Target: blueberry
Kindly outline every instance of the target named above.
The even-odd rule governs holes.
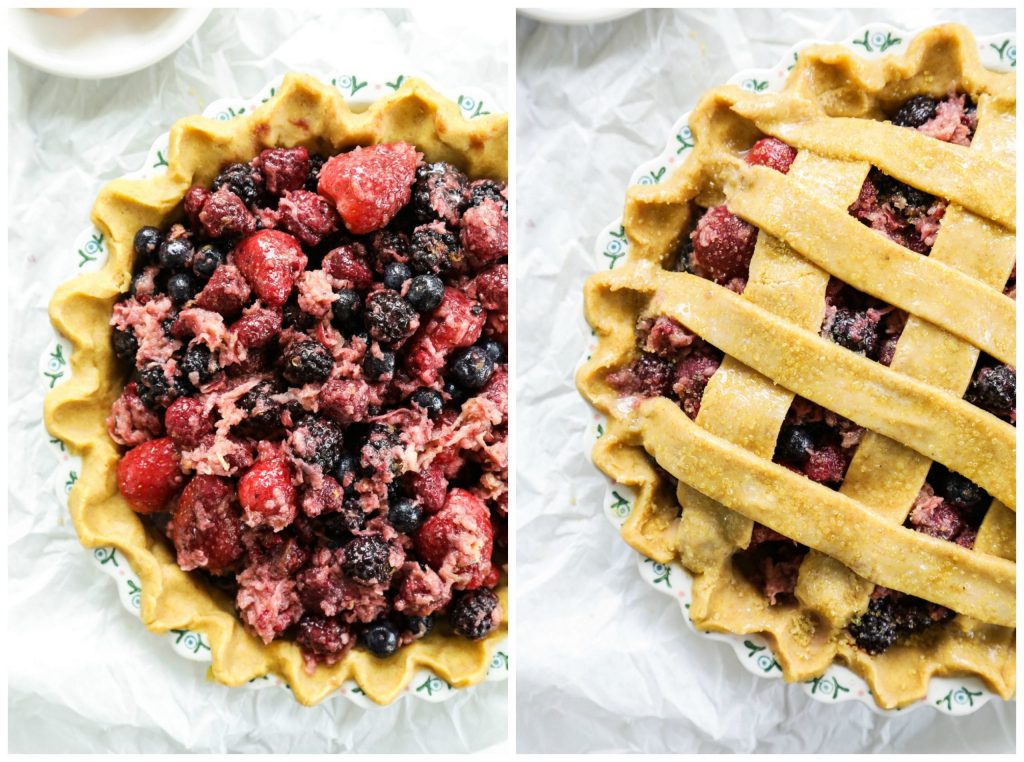
[[[358,477],[359,467],[359,459],[350,453],[343,453],[340,457],[333,473],[335,479],[344,489],[349,489]]]
[[[157,254],[163,240],[163,236],[157,228],[150,226],[146,226],[139,229],[135,235],[133,242],[133,247],[136,254],[146,262],[155,263],[157,260]]]
[[[413,404],[424,409],[427,413],[430,419],[434,419],[439,415],[443,407],[443,396],[438,392],[429,388],[421,387],[412,394],[410,399]]]
[[[412,277],[412,272],[408,265],[400,262],[390,262],[384,267],[383,282],[387,288],[399,291],[404,283]]]
[[[943,496],[950,502],[962,508],[969,509],[978,507],[988,496],[984,490],[965,477],[955,472],[949,472],[944,480],[943,489]]]
[[[413,277],[405,299],[411,304],[416,311],[422,313],[432,311],[440,305],[444,295],[444,283],[437,275],[425,274]]]
[[[139,347],[137,338],[131,329],[124,331],[114,328],[112,335],[112,343],[115,355],[120,359],[134,365],[137,351]]]
[[[334,364],[334,359],[327,347],[314,339],[293,341],[282,353],[282,376],[291,384],[295,386],[325,381],[329,377]]]
[[[415,639],[419,639],[426,636],[432,630],[434,622],[433,614],[424,617],[408,616],[403,616],[402,621],[403,629],[411,635]]]
[[[368,351],[364,358],[363,368],[367,379],[371,381],[378,381],[391,378],[394,373],[396,357],[394,352],[386,351],[381,350],[379,357]]]
[[[374,655],[380,658],[385,658],[395,653],[399,644],[399,635],[397,629],[389,622],[381,620],[369,625],[363,634],[363,642],[367,649]]]
[[[336,298],[332,305],[332,314],[334,322],[341,328],[350,328],[356,325],[362,305],[361,299],[358,293],[351,289],[342,289],[337,292]]]
[[[423,511],[419,504],[408,498],[402,498],[391,504],[388,513],[388,519],[394,528],[400,533],[411,534],[419,528],[423,519]]]
[[[496,595],[485,587],[473,590],[467,591],[456,600],[449,615],[452,626],[456,633],[469,639],[478,640],[483,638],[495,629],[494,612],[500,605]]]
[[[494,362],[484,349],[474,346],[464,350],[457,355],[452,365],[452,372],[457,382],[464,388],[473,390],[482,388],[490,378],[494,370]]]
[[[490,356],[495,363],[500,363],[505,361],[505,350],[501,343],[492,339],[481,339],[477,344]]]
[[[454,379],[449,379],[445,381],[443,391],[453,405],[460,406],[469,396],[466,390],[459,385]]]
[[[196,294],[196,286],[194,278],[187,273],[179,273],[170,277],[167,284],[167,292],[173,302],[177,305],[182,305],[189,301]]]
[[[169,269],[177,269],[185,267],[189,264],[193,255],[193,248],[191,244],[187,239],[181,238],[164,241],[159,247],[158,254],[159,262],[162,267]]]
[[[776,450],[777,456],[782,460],[792,464],[803,464],[814,445],[813,437],[805,426],[784,426],[780,432],[777,443]]]
[[[207,244],[200,248],[193,260],[192,269],[196,276],[203,279],[209,279],[219,265],[223,263],[225,258],[224,253],[213,244]]]

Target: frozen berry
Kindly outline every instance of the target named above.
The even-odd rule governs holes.
[[[423,512],[421,506],[413,500],[406,498],[401,498],[390,505],[388,512],[388,520],[399,533],[410,534],[416,531],[423,521]]]
[[[342,453],[339,457],[333,473],[336,481],[345,489],[350,489],[358,477],[359,465],[358,458],[349,453]]]
[[[456,381],[453,379],[447,379],[444,384],[444,393],[453,405],[459,406],[469,398],[469,392]]]
[[[239,343],[248,348],[257,348],[264,347],[276,338],[282,328],[282,315],[275,311],[254,307],[250,308],[232,325],[230,330],[238,337]]]
[[[371,352],[367,352],[364,358],[363,367],[366,378],[371,381],[377,381],[390,379],[394,373],[396,356],[394,352],[386,351],[380,351],[379,355]]]
[[[183,449],[189,449],[197,447],[204,436],[210,433],[213,429],[213,423],[209,413],[205,411],[203,403],[199,399],[192,397],[180,397],[167,407],[164,418],[165,427],[168,435],[172,438],[177,445]]]
[[[460,269],[464,262],[464,256],[457,236],[439,223],[417,227],[410,240],[410,265],[415,272],[422,273],[441,274]]]
[[[382,290],[374,293],[367,299],[365,321],[370,334],[376,340],[387,343],[399,341],[411,333],[411,327],[416,318],[416,313],[411,306],[394,291]]]
[[[436,571],[444,568],[455,589],[472,589],[481,586],[491,573],[493,568],[491,563],[494,530],[487,506],[476,496],[461,488],[456,488],[449,491],[443,508],[429,517],[420,528],[415,537],[415,546],[420,559]]]
[[[126,452],[117,466],[118,488],[133,511],[144,514],[156,513],[165,510],[173,497],[184,483],[184,476],[180,469],[178,453],[171,438],[166,437],[145,442]]]
[[[1015,370],[1007,365],[1000,365],[993,367],[984,367],[977,371],[965,397],[970,402],[996,415],[1007,416],[1015,409],[1016,385],[1016,377]]]
[[[151,409],[165,406],[169,402],[170,386],[162,366],[154,363],[149,365],[138,371],[136,378],[137,388],[137,393],[144,404]]]
[[[243,239],[234,250],[235,264],[266,307],[281,308],[287,302],[299,274],[305,268],[306,258],[297,240],[286,233],[275,230],[261,230]]]
[[[319,467],[323,472],[328,474],[334,471],[341,456],[343,444],[343,434],[340,428],[332,422],[317,416],[309,416],[293,431],[289,440],[296,455],[306,462]]]
[[[304,244],[308,246],[317,246],[329,235],[337,230],[339,222],[337,214],[326,199],[313,192],[302,190],[286,191],[278,204],[278,210],[280,217],[280,225]]]
[[[228,479],[201,474],[193,477],[183,491],[168,527],[168,533],[176,548],[178,565],[185,571],[202,568],[215,575],[230,571],[246,551],[242,540],[243,528],[241,511],[235,492]]]
[[[138,341],[134,333],[130,328],[126,330],[115,329],[113,329],[111,340],[115,356],[122,360],[134,365],[139,345]]]
[[[443,408],[443,400],[442,396],[438,391],[428,388],[419,388],[411,396],[411,402],[425,411],[431,419],[435,419],[441,412]]]
[[[177,305],[182,305],[189,301],[195,295],[196,289],[196,284],[192,276],[187,273],[182,272],[174,275],[168,279],[167,288],[167,292],[173,302]]]
[[[504,362],[505,356],[505,349],[501,343],[492,339],[483,339],[478,342],[477,346],[481,347],[491,358],[496,363]]]
[[[356,326],[361,312],[362,302],[360,295],[353,289],[342,289],[337,292],[336,297],[332,305],[332,312],[333,322],[340,328],[350,330]]]
[[[205,279],[209,279],[220,265],[224,262],[225,258],[224,253],[213,244],[206,244],[199,249],[193,257],[192,268],[194,274],[200,278]]]
[[[135,252],[142,262],[152,263],[157,261],[157,256],[159,248],[163,241],[163,237],[161,233],[157,228],[150,226],[146,226],[139,229],[136,233],[133,242],[133,247]]]
[[[863,613],[860,617],[849,625],[849,630],[859,648],[872,655],[882,653],[889,649],[897,640],[897,630],[892,619],[876,606],[877,599],[871,605],[868,612]]]
[[[728,284],[732,279],[746,277],[757,240],[757,228],[729,212],[726,206],[722,205],[708,210],[698,221],[692,236],[693,249],[690,259],[690,266],[695,274],[723,285]]]
[[[308,172],[305,180],[304,187],[307,191],[316,192],[319,181],[320,173],[327,159],[323,156],[319,154],[311,154],[308,159]]]
[[[391,546],[376,534],[354,538],[345,545],[343,567],[346,574],[355,581],[363,585],[383,584],[389,582],[395,570],[391,563]]]
[[[201,385],[211,380],[217,368],[210,351],[206,345],[198,343],[188,345],[182,358],[177,367],[185,377],[194,385]]]
[[[766,166],[783,174],[787,174],[796,156],[797,150],[783,141],[773,137],[765,137],[756,141],[747,154],[745,159],[748,164]]]
[[[920,127],[935,117],[938,102],[932,97],[925,95],[920,95],[912,98],[903,104],[892,120],[893,125],[916,128]]]
[[[291,385],[300,386],[304,384],[322,382],[328,378],[333,368],[333,357],[327,347],[315,340],[298,340],[292,342],[284,351],[282,357],[282,375]]]
[[[328,618],[313,614],[305,614],[299,622],[296,634],[296,641],[305,653],[325,659],[329,662],[341,655],[352,645],[354,638],[346,625],[335,618]]]
[[[878,344],[878,335],[877,322],[871,320],[867,314],[839,308],[836,312],[829,331],[831,339],[836,343],[855,352],[863,352],[865,356],[873,358],[877,356]]]
[[[450,614],[450,620],[453,628],[457,634],[472,640],[478,640],[485,637],[497,628],[500,611],[500,606],[497,596],[490,590],[484,588],[469,591],[463,594],[454,602]]]
[[[407,300],[417,312],[424,313],[436,309],[440,304],[444,296],[444,284],[440,278],[432,274],[422,274],[412,279],[406,296]]]
[[[333,201],[347,228],[353,233],[359,235],[374,231],[386,226],[409,200],[420,155],[413,146],[403,143],[359,147],[328,159],[320,173],[318,192]]]
[[[294,521],[298,511],[297,492],[292,482],[291,468],[288,462],[282,458],[257,461],[238,481],[238,498],[243,510],[244,520],[249,527],[269,526],[275,531],[279,531]]]
[[[230,164],[214,179],[211,188],[214,192],[225,186],[246,204],[251,206],[261,200],[264,189],[263,177],[259,170],[247,164]]]
[[[362,639],[365,646],[372,654],[380,658],[385,658],[395,653],[399,645],[399,634],[394,625],[382,619],[372,624],[364,631]]]
[[[416,174],[417,179],[412,192],[411,205],[418,221],[424,223],[436,220],[440,220],[450,225],[456,225],[466,202],[467,177],[453,165],[442,162],[421,165]]]
[[[776,447],[777,458],[796,465],[803,464],[814,446],[814,440],[806,426],[784,426],[780,432]]]
[[[283,427],[282,418],[286,408],[273,397],[283,392],[284,388],[279,388],[271,381],[262,381],[243,395],[236,404],[247,415],[234,427],[241,435],[257,438],[265,438],[278,435]]]
[[[980,487],[965,477],[955,472],[948,472],[942,487],[942,494],[949,502],[961,508],[968,509],[978,508],[988,497],[987,493]]]
[[[263,150],[255,163],[262,172],[267,190],[272,194],[279,195],[287,191],[293,191],[303,187],[306,181],[309,170],[309,152],[305,147],[299,146],[292,148],[273,148]]]
[[[426,636],[432,630],[434,623],[434,618],[432,614],[427,616],[401,616],[402,629],[410,635],[414,639],[420,639]]]
[[[158,251],[158,258],[161,266],[168,269],[177,269],[185,267],[189,264],[194,253],[192,245],[186,238],[176,238],[175,239],[167,240],[160,244]]]
[[[459,384],[465,388],[474,390],[483,387],[490,378],[494,370],[494,361],[485,350],[477,346],[473,346],[466,349],[457,354],[452,364],[452,373]]]
[[[217,313],[226,318],[233,318],[239,314],[250,297],[252,290],[247,279],[237,266],[225,264],[218,267],[203,287],[196,298],[196,306]]]
[[[198,216],[203,231],[206,237],[215,239],[250,234],[256,231],[258,227],[257,221],[242,199],[226,187],[222,187],[206,199]]]
[[[412,272],[408,265],[400,262],[390,262],[384,267],[383,280],[385,287],[396,291],[400,291],[404,283],[412,277]]]
[[[505,186],[503,183],[487,179],[480,179],[472,182],[467,190],[468,199],[471,206],[478,206],[486,200],[492,200],[501,204],[507,213],[507,199],[504,194]]]

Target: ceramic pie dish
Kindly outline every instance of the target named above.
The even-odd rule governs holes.
[[[1013,696],[1013,407],[978,409],[978,375],[1013,376],[1013,289],[1013,197],[998,190],[987,213],[932,185],[928,205],[941,224],[914,241],[867,221],[862,191],[898,174],[904,189],[931,184],[901,167],[914,156],[936,173],[945,161],[922,158],[946,140],[978,150],[977,159],[1012,168],[1013,76],[1015,41],[1006,35],[976,41],[963,27],[943,26],[917,35],[874,24],[851,35],[843,45],[801,44],[775,69],[740,73],[676,123],[667,151],[635,172],[624,219],[612,224],[598,240],[597,261],[606,272],[587,283],[587,316],[597,337],[578,375],[579,387],[600,412],[591,431],[595,463],[613,479],[604,510],[639,553],[643,578],[681,603],[690,626],[731,643],[753,673],[805,683],[805,691],[821,701],[859,700],[874,708],[897,709],[928,704],[946,713],[968,714],[994,696]],[[942,402],[978,420],[992,435],[977,440],[975,463],[895,429],[889,409],[926,390],[888,391],[872,417],[842,397],[876,375],[909,387],[901,376],[958,389]],[[948,246],[964,257],[951,266],[980,280],[966,285],[985,296],[959,310],[966,323],[992,306],[1002,316],[968,336],[932,305],[910,304],[913,289],[891,274],[881,286],[887,254],[911,266],[946,270]],[[981,115],[971,125],[940,135],[932,130],[938,104],[967,94]],[[917,577],[911,564],[887,570],[866,562],[880,547],[901,561],[912,556],[926,565],[950,554],[960,566]],[[772,319],[756,330],[716,304],[719,297],[733,305],[748,300],[804,328],[795,330]],[[837,371],[818,391],[807,388],[805,379],[817,376],[796,347],[806,338],[824,354],[811,365]],[[752,249],[741,265],[715,241],[736,245],[738,238],[711,221],[737,219]],[[801,238],[800,217],[813,205],[815,228],[845,231],[823,247]],[[851,342],[845,318],[873,311],[874,345]],[[992,237],[966,254],[956,241],[975,217]],[[654,393],[633,381],[659,366],[664,359],[671,379]],[[952,601],[950,579],[970,566],[985,569],[965,582],[966,599]],[[963,510],[957,532],[928,523],[942,508]],[[837,276],[873,302],[844,303]],[[824,519],[821,505],[859,531],[843,542],[843,528]],[[888,527],[859,511],[892,503]],[[767,217],[745,205],[754,196],[777,206]],[[837,455],[829,469],[811,472],[825,449]],[[890,538],[860,546],[869,524]],[[851,210],[852,225],[815,204]],[[828,191],[813,202],[798,194],[800,186]],[[820,251],[845,252],[844,264],[823,261]],[[976,365],[980,346],[1003,357]],[[964,354],[956,372],[945,365],[958,351]],[[777,414],[764,414],[776,394],[781,397]],[[899,326],[885,322],[904,307]],[[879,573],[898,590],[877,586]],[[858,369],[844,379],[851,355]],[[787,338],[771,350],[773,332]],[[861,274],[849,271],[863,254]],[[795,390],[804,402],[791,410]],[[878,135],[864,143],[861,129]]]
[[[227,164],[250,161],[265,148],[300,145],[330,156],[360,146],[409,143],[430,162],[451,162],[470,176],[504,180],[507,173],[507,121],[504,115],[488,115],[475,92],[450,101],[420,81],[399,77],[393,82],[369,83],[354,77],[335,77],[329,85],[307,75],[288,75],[245,106],[223,102],[210,107],[216,118],[193,117],[177,122],[165,144],[155,145],[145,170],[104,187],[93,213],[96,228],[79,252],[83,272],[100,265],[101,254],[108,254],[103,266],[60,286],[51,304],[51,318],[68,341],[55,345],[43,373],[56,387],[47,398],[44,419],[56,445],[81,457],[81,467],[68,476],[69,505],[79,536],[109,571],[118,558],[138,580],[130,597],[147,627],[156,632],[171,632],[197,655],[209,649],[211,677],[232,686],[270,676],[287,683],[298,700],[312,705],[338,689],[385,704],[405,691],[414,677],[423,681],[413,692],[433,698],[484,679],[493,661],[507,658],[494,650],[504,638],[505,621],[477,641],[437,628],[383,659],[360,648],[348,649],[336,663],[311,666],[294,643],[284,639],[263,642],[242,625],[225,594],[177,565],[174,550],[121,498],[116,470],[122,454],[107,432],[106,420],[125,380],[111,344],[110,322],[113,305],[132,279],[136,232],[145,225],[161,229],[182,218],[181,201],[189,187],[207,186]],[[364,89],[381,93],[365,110],[353,111],[342,96]],[[502,583],[495,589],[504,612],[505,591]],[[504,673],[507,662],[493,670],[496,677]]]

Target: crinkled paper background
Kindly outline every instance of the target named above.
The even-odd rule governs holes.
[[[150,634],[120,603],[111,580],[97,570],[78,541],[52,481],[53,456],[42,435],[39,358],[50,338],[46,306],[56,284],[76,269],[72,240],[87,225],[94,196],[104,183],[141,165],[152,142],[179,117],[197,113],[218,97],[252,95],[276,75],[294,69],[420,73],[437,84],[477,86],[507,105],[509,13],[448,14],[383,11],[216,10],[183,48],[145,71],[106,81],[80,81],[51,76],[31,69],[9,55],[9,171],[8,334],[9,344],[8,693],[10,751],[179,752],[471,751],[499,744],[506,736],[506,683],[488,683],[437,705],[405,698],[388,708],[365,711],[340,698],[311,709],[299,706],[285,690],[250,691],[226,688],[205,679],[206,666],[176,656],[164,639]]]
[[[518,440],[518,630],[517,737],[519,751],[774,752],[989,752],[1014,750],[1014,703],[994,701],[970,717],[955,719],[922,708],[904,717],[882,717],[856,703],[820,704],[782,681],[761,679],[745,671],[727,645],[698,637],[685,626],[678,606],[640,581],[635,552],[625,545],[600,510],[606,482],[581,448],[590,413],[573,386],[573,371],[584,347],[581,283],[595,267],[591,253],[597,233],[620,214],[632,170],[659,153],[676,118],[693,108],[701,93],[743,68],[774,66],[791,45],[808,38],[836,40],[865,23],[883,21],[911,30],[946,20],[964,22],[980,35],[1014,30],[1015,11],[906,11],[856,10],[717,10],[649,11],[599,26],[551,26],[520,18],[517,27],[518,211]]]

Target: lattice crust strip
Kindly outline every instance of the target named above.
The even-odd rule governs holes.
[[[929,30],[912,43],[905,57],[865,63],[837,45],[803,51],[783,94],[759,96],[726,87],[708,93],[690,118],[697,148],[664,184],[631,189],[624,217],[631,253],[616,271],[595,276],[586,285],[586,312],[601,341],[577,379],[584,394],[610,417],[609,429],[594,447],[594,461],[613,477],[640,490],[622,535],[635,548],[662,563],[677,558],[695,574],[690,618],[703,629],[768,635],[787,680],[815,677],[837,657],[866,678],[881,706],[900,706],[924,696],[931,675],[974,672],[1004,697],[1014,691],[1015,553],[1014,428],[961,400],[981,349],[1013,365],[1015,304],[1000,293],[1014,263],[1014,156],[1015,78],[981,69],[970,32],[950,25]],[[604,376],[635,358],[634,324],[643,315],[670,315],[727,354],[705,391],[695,423],[668,400],[620,400]],[[769,462],[794,391],[868,428],[839,494]],[[930,257],[919,256],[864,227],[846,214],[872,164],[888,174],[951,202]],[[761,228],[743,297],[692,275],[666,272],[698,206],[722,205]],[[829,273],[911,314],[889,369],[818,337]],[[967,476],[995,496],[972,552],[901,527],[934,459]],[[949,606],[962,615],[873,657],[855,647],[844,626],[864,609],[875,582]],[[749,544],[753,519],[814,548],[801,565],[796,604],[774,605],[733,567],[732,555]],[[944,96],[954,89],[978,102],[979,125],[970,148],[950,145],[880,121],[913,94]],[[766,133],[801,149],[788,175],[744,164],[738,155]],[[679,479],[674,506],[650,458]],[[910,574],[907,555],[919,562]]]
[[[507,114],[465,119],[457,105],[418,80],[407,80],[396,93],[355,114],[336,89],[307,75],[286,75],[275,97],[249,114],[224,122],[197,116],[179,120],[170,131],[168,172],[148,179],[118,179],[103,187],[93,210],[93,221],[106,237],[111,255],[103,269],[61,284],[50,304],[51,321],[73,344],[71,379],[53,390],[45,400],[44,419],[49,430],[83,458],[82,474],[68,497],[71,514],[82,543],[90,547],[112,545],[121,550],[142,581],[141,616],[146,626],[157,633],[183,627],[206,632],[212,647],[211,677],[233,687],[273,671],[287,681],[297,701],[315,705],[352,678],[372,700],[386,704],[399,695],[419,668],[430,669],[457,688],[476,683],[485,678],[494,645],[508,632],[504,625],[483,641],[474,642],[436,630],[383,661],[358,648],[334,666],[321,666],[311,675],[306,673],[299,647],[286,639],[265,645],[243,628],[228,600],[179,568],[165,544],[150,536],[138,516],[131,511],[118,492],[115,473],[120,453],[106,432],[105,418],[124,381],[111,347],[109,321],[114,300],[128,288],[133,269],[132,238],[141,225],[165,226],[181,217],[181,199],[192,184],[208,185],[225,163],[247,161],[266,147],[303,145],[316,152],[331,154],[359,145],[404,141],[414,144],[429,160],[455,163],[472,177],[507,177]],[[503,611],[507,611],[506,589],[499,590]]]

